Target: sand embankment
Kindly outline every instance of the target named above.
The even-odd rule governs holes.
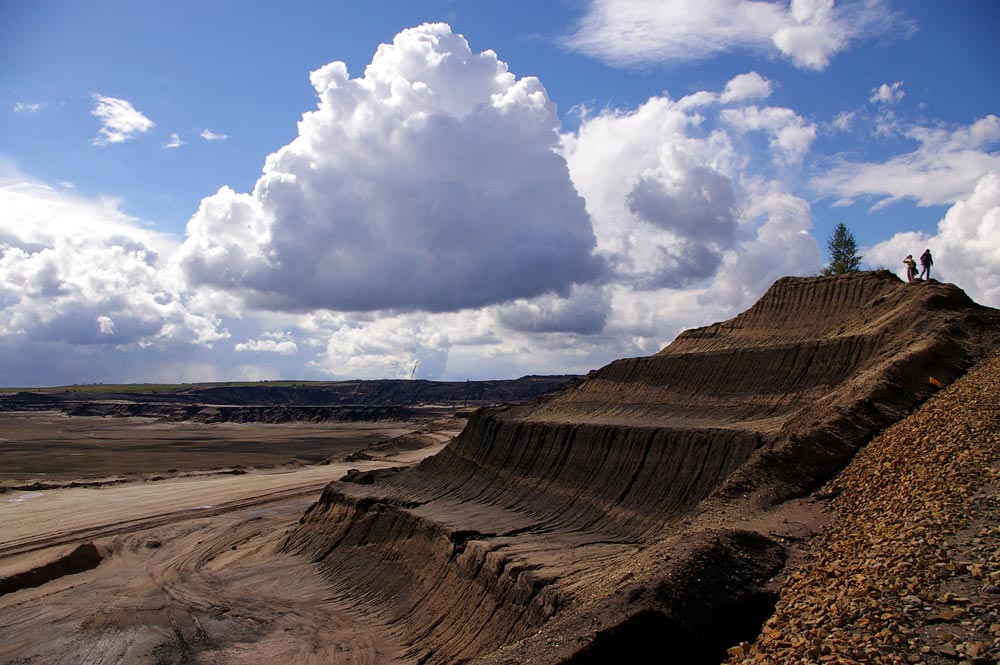
[[[331,485],[289,538],[284,550],[307,557],[321,566],[335,593],[386,618],[412,659],[432,664],[479,658],[483,662],[603,662],[612,655],[646,661],[670,657],[693,663],[718,661],[746,632],[753,636],[770,611],[765,583],[781,568],[787,551],[780,539],[796,529],[775,526],[790,501],[826,483],[878,431],[910,413],[937,390],[928,379],[950,384],[996,343],[997,312],[974,304],[955,286],[931,282],[905,284],[885,271],[828,278],[784,278],[748,311],[729,321],[686,332],[656,356],[616,361],[577,386],[541,402],[479,412],[453,444],[418,467],[367,486]]]

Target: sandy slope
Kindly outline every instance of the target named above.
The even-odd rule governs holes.
[[[788,532],[754,526],[782,520],[787,501],[801,498],[833,477],[877,432],[909,414],[936,391],[935,384],[950,384],[996,342],[1000,312],[976,305],[957,287],[932,281],[907,284],[885,271],[824,278],[782,278],[751,309],[727,321],[688,331],[655,356],[615,361],[564,392],[526,405],[478,411],[452,445],[417,468],[366,486],[342,484],[328,488],[317,506],[289,536],[287,550],[316,559],[337,591],[386,616],[405,642],[407,655],[429,665],[462,662],[503,663],[720,662],[728,646],[756,635],[774,603],[765,584],[784,564]]]
[[[315,568],[300,558],[275,555],[275,545],[298,520],[323,486],[355,467],[362,471],[415,462],[440,450],[440,445],[375,461],[362,461],[307,468],[289,472],[258,472],[245,475],[181,479],[97,489],[77,488],[36,493],[13,492],[0,495],[0,578],[53,560],[79,542],[93,540],[106,555],[97,569],[61,577],[45,585],[0,596],[0,663],[56,663],[287,662],[362,663],[395,660],[397,648],[389,634],[378,630],[378,620],[363,618],[335,599]]]

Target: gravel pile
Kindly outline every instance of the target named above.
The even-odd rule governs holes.
[[[857,455],[848,468],[817,496],[830,498],[831,524],[809,544],[810,554],[799,568],[789,571],[774,616],[767,621],[756,643],[743,643],[731,649],[729,663],[904,663],[992,665],[1000,661],[1000,387],[1000,353],[980,363],[965,376],[933,397],[917,412],[882,433]]]

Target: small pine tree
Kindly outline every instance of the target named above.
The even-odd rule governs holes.
[[[863,257],[857,253],[857,244],[855,238],[842,221],[835,228],[827,243],[827,247],[830,255],[830,262],[823,270],[823,275],[835,275],[858,271]]]

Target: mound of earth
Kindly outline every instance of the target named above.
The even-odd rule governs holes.
[[[365,480],[331,484],[286,540],[284,551],[308,557],[322,569],[335,595],[388,625],[414,663],[647,662],[718,663],[729,647],[755,637],[777,598],[766,586],[787,557],[785,539],[806,516],[788,518],[797,498],[829,481],[877,433],[908,414],[998,345],[1000,312],[977,305],[955,286],[932,281],[906,284],[884,271],[818,278],[783,278],[749,310],[731,320],[686,332],[655,356],[615,361],[562,393],[529,404],[479,410],[455,442],[414,469]]]

